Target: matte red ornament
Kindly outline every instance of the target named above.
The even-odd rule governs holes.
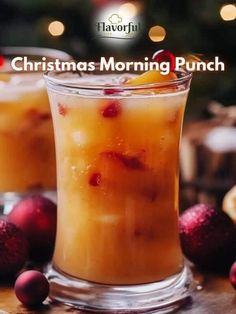
[[[16,296],[21,303],[29,307],[41,305],[42,303],[47,297],[49,293],[49,284],[46,278],[41,272],[33,270],[29,270],[31,271],[26,271],[21,274],[17,279],[14,287]]]

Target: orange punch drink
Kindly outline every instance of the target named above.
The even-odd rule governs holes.
[[[42,72],[15,72],[11,67],[11,61],[16,57],[28,57],[29,60],[35,61],[39,59],[43,56],[48,60],[52,60],[58,57],[65,60],[72,58],[65,53],[55,50],[40,48],[5,47],[0,49],[2,63],[0,67],[0,205],[7,207],[7,203],[12,204],[19,197],[23,195],[38,191],[43,192],[56,190],[56,175],[55,156],[54,139],[51,115],[49,103],[44,83]]]
[[[66,73],[49,73],[46,78],[52,113],[55,133],[58,182],[58,218],[56,244],[52,266],[48,275],[51,285],[51,298],[97,311],[115,310],[126,311],[143,309],[147,312],[162,306],[163,300],[172,304],[186,295],[187,276],[181,251],[178,232],[178,173],[179,143],[183,117],[191,76],[186,73],[171,73],[165,77],[156,72],[140,75],[132,75],[123,85],[121,75],[70,75]],[[170,286],[176,290],[176,299],[171,296]]]

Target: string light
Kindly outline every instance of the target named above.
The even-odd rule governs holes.
[[[231,21],[235,19],[236,19],[236,6],[232,4],[228,4],[223,6],[222,6],[220,10],[220,14],[222,19],[225,21]]]
[[[63,23],[59,21],[55,21],[51,22],[48,26],[48,29],[49,33],[53,36],[60,36],[64,33],[65,29],[65,27]]]
[[[166,33],[165,29],[161,26],[156,25],[156,26],[151,27],[148,34],[150,39],[154,42],[158,42],[163,41],[166,35]]]

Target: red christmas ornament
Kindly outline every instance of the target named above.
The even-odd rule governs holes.
[[[224,270],[229,269],[230,266],[236,258],[236,230],[234,224],[228,216],[222,211],[218,211],[211,207],[203,204],[198,204],[188,209],[181,215],[179,223],[180,229],[180,238],[183,252],[188,259],[200,267],[212,270]]]
[[[15,288],[14,286],[16,296],[20,302],[26,306],[34,306],[41,305],[42,303],[47,297],[49,293],[49,284],[46,278],[41,272],[32,270],[30,271],[26,271],[21,274],[17,279],[15,283]]]
[[[56,218],[57,208],[55,204],[50,200],[42,196],[33,196],[24,199],[17,203],[12,210],[8,216],[8,221],[13,223],[19,227],[23,231],[27,237],[29,242],[29,248],[30,256],[33,260],[40,261],[44,261],[50,258],[52,254],[54,246],[56,229]]]
[[[175,58],[174,54],[167,50],[160,50],[156,52],[155,52],[152,58],[155,61],[159,63],[164,62],[169,62],[170,64],[170,70],[171,72],[175,71]]]
[[[6,277],[15,275],[19,270],[23,267],[28,255],[28,242],[24,234],[19,228],[12,224],[4,220],[0,220],[0,277]]]
[[[234,288],[235,290],[236,288],[236,263],[235,261],[231,267],[229,275],[229,278],[230,282]]]

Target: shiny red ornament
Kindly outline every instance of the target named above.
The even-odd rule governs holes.
[[[49,259],[53,253],[55,238],[56,230],[56,226],[57,206],[50,200],[42,196],[31,196],[33,197],[28,197],[22,200],[16,204],[8,216],[8,221],[18,226],[25,234],[29,242],[30,256],[31,260],[42,261]]]
[[[183,252],[187,258],[198,266],[211,270],[228,270],[230,266],[236,258],[236,230],[234,224],[228,216],[223,211],[217,210],[210,206],[203,204],[198,204],[183,212],[183,213],[180,217],[179,223],[180,233],[180,238]]]

